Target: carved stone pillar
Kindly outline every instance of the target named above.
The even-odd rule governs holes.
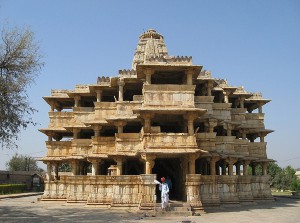
[[[250,163],[250,161],[246,160],[245,160],[243,164],[243,174],[244,176],[248,175],[248,167]]]
[[[152,174],[152,168],[154,167],[155,161],[154,163],[155,157],[154,155],[146,154],[141,154],[141,158],[145,161],[145,174]]]
[[[117,164],[116,167],[117,165],[117,171],[116,175],[122,175],[122,170],[123,158],[121,157],[118,157],[114,158],[114,159]]]
[[[232,125],[228,123],[227,126],[227,136],[232,136]]]
[[[54,179],[57,180],[59,179],[58,172],[59,163],[57,162],[55,162],[53,166],[54,166]]]
[[[147,113],[145,114],[143,114],[141,115],[144,120],[144,132],[146,133],[150,133],[151,131],[151,119],[153,118],[153,114]]]
[[[100,135],[100,131],[102,128],[102,126],[93,126],[94,134],[95,137],[99,137]]]
[[[78,139],[79,138],[80,130],[81,129],[75,129],[74,127],[73,132],[73,139]]]
[[[189,174],[195,174],[195,161],[197,158],[196,154],[192,154],[190,155],[189,156]]]
[[[216,162],[221,158],[217,157],[212,157],[209,159],[208,160],[210,163],[210,175],[216,175]]]
[[[236,168],[236,175],[240,175],[241,174],[240,171],[240,162],[238,162],[235,164]]]
[[[226,170],[227,164],[225,160],[223,160],[222,165],[222,175],[226,175]]]
[[[75,103],[75,107],[80,107],[80,101],[81,97],[79,95],[75,95],[77,96],[74,96]]]
[[[115,121],[114,124],[117,128],[118,129],[118,133],[123,133],[123,127],[127,124],[126,121],[120,121],[122,120],[118,121]]]
[[[240,108],[244,108],[244,105],[245,97],[241,96],[240,99],[239,104],[240,102]]]
[[[49,183],[51,180],[51,172],[52,166],[50,162],[47,162],[47,173],[46,178]]]
[[[260,134],[260,142],[264,142],[264,139],[265,135],[261,133]]]
[[[186,71],[187,81],[186,85],[187,84],[188,85],[192,85],[193,84],[192,81],[192,76],[194,72],[194,71],[190,69]]]
[[[99,175],[99,166],[100,160],[96,160],[96,158],[94,161],[94,159],[90,161],[92,164],[92,175],[94,176],[95,175]]]
[[[258,110],[259,113],[263,113],[263,108],[262,110],[263,103],[262,102],[258,102],[259,105]]]
[[[213,133],[214,131],[214,127],[218,126],[217,125],[217,120],[215,119],[209,119],[208,121],[208,125],[209,133]]]
[[[55,102],[53,101],[51,101],[50,106],[50,111],[53,112],[54,112],[55,108]]]
[[[209,81],[206,83],[207,89],[207,96],[211,96],[211,92],[213,87],[213,82]]]
[[[228,164],[228,175],[233,175],[233,167],[234,163],[238,160],[235,158],[229,157],[231,158],[229,158],[226,160]]]
[[[102,90],[98,90],[100,89],[96,90],[97,98],[97,102],[101,102],[102,94]]]
[[[123,101],[123,99],[124,87],[125,83],[123,79],[120,79],[118,83],[119,87],[119,101]]]
[[[78,175],[78,171],[79,173],[78,168],[78,161],[77,160],[73,160],[71,161],[72,169],[72,174],[73,176]]]
[[[262,174],[265,176],[267,176],[267,171],[268,163],[267,162],[263,162],[262,165]]]
[[[151,77],[154,72],[152,69],[147,69],[144,71],[146,78],[146,84],[151,84]]]

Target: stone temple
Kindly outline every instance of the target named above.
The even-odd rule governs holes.
[[[262,107],[271,100],[262,98],[261,93],[249,93],[242,87],[230,86],[226,80],[213,78],[210,72],[202,69],[201,65],[193,65],[192,57],[180,56],[169,56],[163,36],[151,28],[142,34],[139,38],[130,70],[120,70],[117,77],[98,77],[96,84],[78,85],[72,90],[51,90],[51,96],[44,97],[51,109],[49,113],[50,123],[48,128],[39,130],[48,136],[46,156],[40,159],[47,165],[47,176],[44,194],[41,200],[60,200],[68,203],[81,202],[87,205],[97,205],[105,207],[133,207],[143,210],[153,210],[161,197],[154,180],[169,176],[172,181],[171,200],[181,202],[196,212],[212,206],[217,207],[223,205],[272,199],[267,173],[267,165],[271,160],[267,158],[265,136],[273,131],[265,128]],[[69,166],[72,172],[61,172],[62,166]]]

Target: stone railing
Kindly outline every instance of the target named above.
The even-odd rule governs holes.
[[[222,153],[230,154],[234,154],[235,153],[234,146],[234,141],[236,137],[234,136],[216,136],[216,151]]]
[[[246,113],[245,115],[246,123],[248,127],[257,128],[264,128],[264,113]]]
[[[123,69],[125,70],[119,70],[119,77],[122,78],[137,78],[137,75],[135,70],[129,70]]]
[[[195,86],[183,85],[144,85],[143,91],[144,93],[144,106],[153,106],[174,107],[178,108],[178,106],[183,107],[194,107],[194,94]]]
[[[231,111],[231,120],[236,122],[245,123],[245,121],[246,109],[244,108],[232,108]]]
[[[199,148],[203,150],[210,151],[216,150],[215,149],[215,143],[216,133],[214,132],[212,133],[197,133],[196,136],[197,143]]]
[[[68,126],[74,123],[74,113],[72,112],[49,112],[50,123],[49,124],[49,128],[54,128]]]
[[[76,122],[76,124],[84,124],[82,123],[93,121],[95,119],[95,115],[94,108],[86,107],[76,107],[78,108],[74,108],[74,118]]]
[[[75,92],[78,93],[90,93],[89,86],[90,85],[75,85]]]
[[[266,149],[266,144],[268,143],[264,142],[249,142],[248,144],[249,156],[259,158],[267,158]]]
[[[175,151],[179,149],[192,148],[197,148],[196,138],[195,136],[191,136],[187,134],[183,133],[153,133],[150,135],[146,134],[144,135],[144,139],[145,147],[148,149],[158,149],[163,150],[168,149],[172,149]]]
[[[144,96],[142,95],[134,95],[133,97],[133,101],[136,101],[143,102],[144,98]]]
[[[117,105],[117,109],[116,116],[121,116],[121,117],[125,116],[128,117],[133,116],[133,110],[136,109],[140,108],[142,106],[142,102],[129,101],[126,101],[122,102],[118,102]]]
[[[214,103],[212,104],[213,114],[214,118],[225,120],[230,120],[231,118],[231,103]]]
[[[46,141],[47,153],[47,157],[55,157],[70,156],[71,154],[71,146],[72,142],[70,141]]]
[[[115,153],[116,149],[115,148],[115,137],[93,137],[92,146],[92,155],[103,154],[108,154]]]
[[[116,150],[117,152],[121,152],[136,153],[137,151],[141,151],[143,148],[142,140],[141,135],[140,133],[120,133],[116,134],[116,145],[115,143]]]
[[[195,96],[194,98],[195,102],[195,106],[196,108],[207,109],[207,113],[205,114],[213,114],[213,102],[214,96]]]
[[[247,156],[249,155],[248,146],[248,142],[250,142],[246,139],[235,139],[234,142],[234,149],[237,155]]]
[[[73,139],[72,142],[72,155],[81,155],[85,156],[91,153],[92,147],[92,140],[90,139]]]
[[[116,102],[94,102],[95,108],[95,119],[98,120],[105,120],[105,118],[114,117],[116,113],[117,107],[117,106]]]

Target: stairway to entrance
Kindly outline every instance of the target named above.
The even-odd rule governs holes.
[[[193,214],[192,209],[190,205],[184,202],[180,201],[175,201],[170,200],[169,205],[169,207],[164,210],[161,209],[161,204],[159,203],[158,202],[155,206],[155,212],[156,216],[161,216],[165,215],[172,216],[170,215],[181,216],[192,216]]]

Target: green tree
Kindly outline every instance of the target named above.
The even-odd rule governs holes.
[[[276,175],[281,173],[282,169],[282,168],[278,166],[279,165],[274,162],[270,162],[268,166],[268,167],[267,171],[269,176],[270,176],[270,186],[273,187],[277,184],[278,178],[277,180]]]
[[[37,162],[33,157],[22,155],[15,154],[6,164],[7,170],[12,171],[34,171],[43,172],[43,169],[39,168],[37,164]]]
[[[22,128],[26,129],[29,124],[35,124],[30,116],[36,111],[30,104],[28,100],[27,89],[33,82],[43,65],[42,58],[39,45],[34,41],[34,33],[28,29],[20,29],[18,28],[8,29],[4,27],[1,32],[0,41],[0,143],[2,148],[17,147],[14,141],[18,138],[18,134]]]

